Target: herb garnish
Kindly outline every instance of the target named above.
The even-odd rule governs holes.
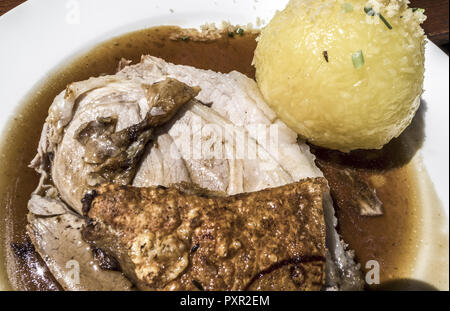
[[[189,36],[184,36],[180,39],[183,41],[188,41],[189,40]]]
[[[384,17],[379,12],[378,15],[380,19],[381,19],[383,23],[387,26],[387,28],[391,30],[392,28],[392,27]]]
[[[374,10],[370,7],[365,7],[364,10],[366,14],[370,16],[374,16],[376,14]]]
[[[195,287],[201,291],[204,291],[204,288],[203,287],[197,280],[193,279],[192,282]]]
[[[426,12],[425,11],[425,9],[421,8],[413,8],[412,11],[414,12],[418,11],[422,13]]]
[[[391,30],[392,28],[392,26],[390,24],[384,17],[381,13],[377,13],[370,7],[365,7],[364,10],[366,14],[370,16],[374,16],[377,15],[386,26],[387,28]]]
[[[329,61],[328,57],[328,53],[325,49],[325,51],[323,51],[323,55],[325,60],[326,60],[327,64]]]
[[[237,34],[241,36],[243,36],[244,32],[244,29],[242,28],[237,28],[236,31]]]
[[[234,36],[234,33],[232,32],[228,32],[228,36],[231,38],[235,37]]]
[[[361,50],[352,54],[352,60],[354,68],[357,69],[361,68],[365,63],[365,62],[362,50]]]

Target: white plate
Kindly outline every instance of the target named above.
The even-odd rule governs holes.
[[[282,9],[288,1],[284,0],[188,0],[49,0],[29,0],[0,18],[0,134],[21,102],[31,90],[62,64],[101,42],[121,34],[151,26],[164,25],[178,25],[184,27],[197,27],[207,22],[215,22],[219,24],[225,20],[233,24],[257,23],[259,18],[263,21],[269,21],[277,9]],[[444,210],[444,224],[442,233],[448,237],[449,190],[449,58],[436,46],[430,42],[426,48],[426,59],[425,90],[423,97],[427,104],[427,110],[425,116],[425,142],[416,159],[423,160],[424,172],[428,172]],[[412,274],[416,278],[428,281],[443,289],[448,288],[448,253],[446,259],[445,282],[433,280],[429,266],[436,264],[431,262],[433,246],[432,237],[424,235],[421,245],[420,263]],[[436,206],[429,206],[430,213],[424,221],[424,232],[431,231],[435,226],[432,214],[436,214]],[[448,238],[446,247],[448,252]]]

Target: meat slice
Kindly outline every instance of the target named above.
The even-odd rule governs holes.
[[[171,64],[159,58],[147,55],[143,56],[139,64],[128,66],[117,73],[117,77],[131,79],[145,83],[152,83],[169,78],[173,78],[189,85],[197,85],[202,89],[196,99],[203,103],[210,103],[210,108],[200,105],[191,104],[187,112],[169,127],[167,131],[172,137],[188,167],[192,167],[190,173],[192,179],[203,181],[202,186],[234,194],[245,192],[257,191],[265,188],[278,186],[310,177],[323,177],[322,173],[314,163],[314,158],[310,152],[308,146],[302,142],[298,143],[297,134],[280,121],[264,100],[255,81],[236,71],[225,74],[208,70],[203,70],[188,66]],[[188,138],[180,134],[185,125],[193,125],[196,118],[200,118],[204,124],[215,125],[219,128],[233,130],[235,137],[242,135],[248,136],[248,146],[254,145],[258,151],[257,157],[250,159],[246,153],[247,161],[227,155],[224,162],[223,157],[215,160],[192,157],[192,150],[186,150],[185,142]],[[216,141],[217,144],[231,144],[230,149],[241,147],[234,141]],[[203,138],[207,139],[210,133],[190,133],[199,135]],[[213,172],[211,167],[213,163],[218,172]],[[141,184],[137,186],[150,186],[151,184]]]
[[[64,290],[77,290],[84,291],[88,290],[121,291],[126,291],[132,288],[131,284],[120,272],[114,271],[106,271],[101,269],[95,260],[89,244],[82,240],[81,229],[85,223],[84,218],[72,212],[61,202],[56,199],[41,196],[34,194],[29,203],[29,207],[33,212],[28,214],[28,220],[27,231],[37,251],[45,261],[50,271],[57,280]]]
[[[119,80],[112,82],[108,78],[100,77],[109,83],[100,87],[98,81],[95,85],[97,88],[88,92],[83,87],[84,96],[80,96],[77,109],[65,130],[65,134],[55,150],[52,168],[52,178],[62,197],[72,208],[81,213],[81,205],[80,201],[86,191],[104,182],[114,182],[122,184],[128,184],[133,180],[142,156],[155,128],[169,121],[181,107],[195,97],[199,91],[173,79],[168,79],[150,85]],[[81,81],[71,88],[77,89],[76,85],[82,85]],[[74,94],[74,91],[65,94]]]
[[[157,187],[139,188],[109,184],[100,187],[88,213],[88,224],[82,233],[85,240],[117,259],[123,272],[139,289],[150,290],[261,290],[320,290],[325,283],[325,225],[322,204],[322,197],[327,188],[326,181],[322,177],[256,192],[227,197],[211,197],[184,193],[174,188]]]

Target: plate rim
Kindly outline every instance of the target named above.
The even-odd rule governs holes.
[[[77,24],[71,25],[57,15],[70,9],[69,4],[78,3],[81,7],[98,8],[107,3],[113,9],[107,12],[115,16],[119,13],[117,8],[114,9],[114,3],[119,4],[121,0],[96,0],[94,6],[91,0],[28,0],[0,17],[0,33],[3,43],[0,47],[0,68],[7,68],[0,73],[0,87],[5,88],[0,91],[0,102],[8,105],[0,104],[0,146],[3,139],[3,133],[11,119],[21,106],[23,101],[39,86],[39,81],[58,69],[72,59],[101,42],[130,31],[163,24],[177,24],[183,27],[198,27],[208,21],[219,23],[224,19],[241,24],[249,22],[256,23],[258,17],[268,19],[276,10],[284,7],[288,0],[277,1],[269,0],[239,0],[229,1],[191,0],[191,6],[187,7],[182,0],[166,0],[162,3],[157,0],[146,1],[138,0],[127,0],[127,6],[132,7],[128,13],[133,16],[126,16],[123,22],[118,23],[108,18],[104,27],[95,31],[91,34],[87,33],[86,26],[90,25],[95,29],[94,16],[90,14],[77,31]],[[449,112],[448,107],[449,91],[448,87],[449,73],[449,57],[432,42],[428,40],[425,51],[426,55],[424,91],[423,97],[428,104],[425,120],[425,142],[419,153],[423,159],[423,165],[428,172],[443,205],[447,221],[449,217]],[[29,30],[34,34],[41,32],[41,40],[47,42],[53,37],[51,34],[56,31],[60,34],[66,31],[81,41],[66,49],[56,49],[59,56],[54,63],[42,60],[42,66],[32,60],[26,59],[19,65],[25,68],[14,68],[9,60],[16,53],[23,57],[24,53],[22,49],[28,45],[35,44],[38,39],[28,42],[16,40]],[[28,70],[40,71],[34,74],[20,86],[17,81]],[[45,52],[45,48],[36,44],[33,52],[39,55]],[[147,16],[134,10],[147,8],[154,10]],[[41,19],[51,20],[42,24],[37,29],[32,27]],[[244,13],[233,11],[237,8],[245,8]],[[40,14],[39,19],[34,16],[37,9]],[[60,39],[59,44],[65,44],[64,39]],[[444,167],[437,167],[437,163],[442,163]],[[194,11],[201,6],[203,10]],[[60,27],[55,30],[55,24]],[[430,106],[430,102],[437,103]],[[0,264],[4,260],[0,257]],[[7,73],[14,72],[12,76]],[[2,286],[0,277],[0,290]],[[190,16],[191,20],[185,17]],[[440,124],[439,128],[435,123]]]

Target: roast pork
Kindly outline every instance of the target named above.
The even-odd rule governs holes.
[[[297,135],[278,119],[264,101],[254,81],[237,71],[226,74],[168,63],[161,59],[150,56],[143,56],[140,64],[124,66],[116,75],[95,78],[71,84],[54,101],[43,129],[37,155],[31,164],[42,176],[40,184],[29,203],[30,210],[28,231],[37,249],[61,285],[69,290],[131,289],[131,282],[119,272],[102,269],[93,256],[94,249],[81,238],[81,219],[83,212],[83,198],[95,195],[96,189],[104,182],[137,187],[168,186],[185,183],[226,196],[253,192],[289,184],[308,178],[323,178],[306,143],[297,141]],[[336,222],[331,198],[325,190],[323,206],[326,224],[326,276],[325,289],[360,289],[362,285],[359,267],[335,230]],[[78,283],[65,276],[65,261],[70,258],[78,259],[82,272]],[[168,95],[169,101],[159,101],[161,93]],[[164,122],[156,122],[154,118],[165,114]],[[161,104],[173,107],[170,111],[160,109]]]

